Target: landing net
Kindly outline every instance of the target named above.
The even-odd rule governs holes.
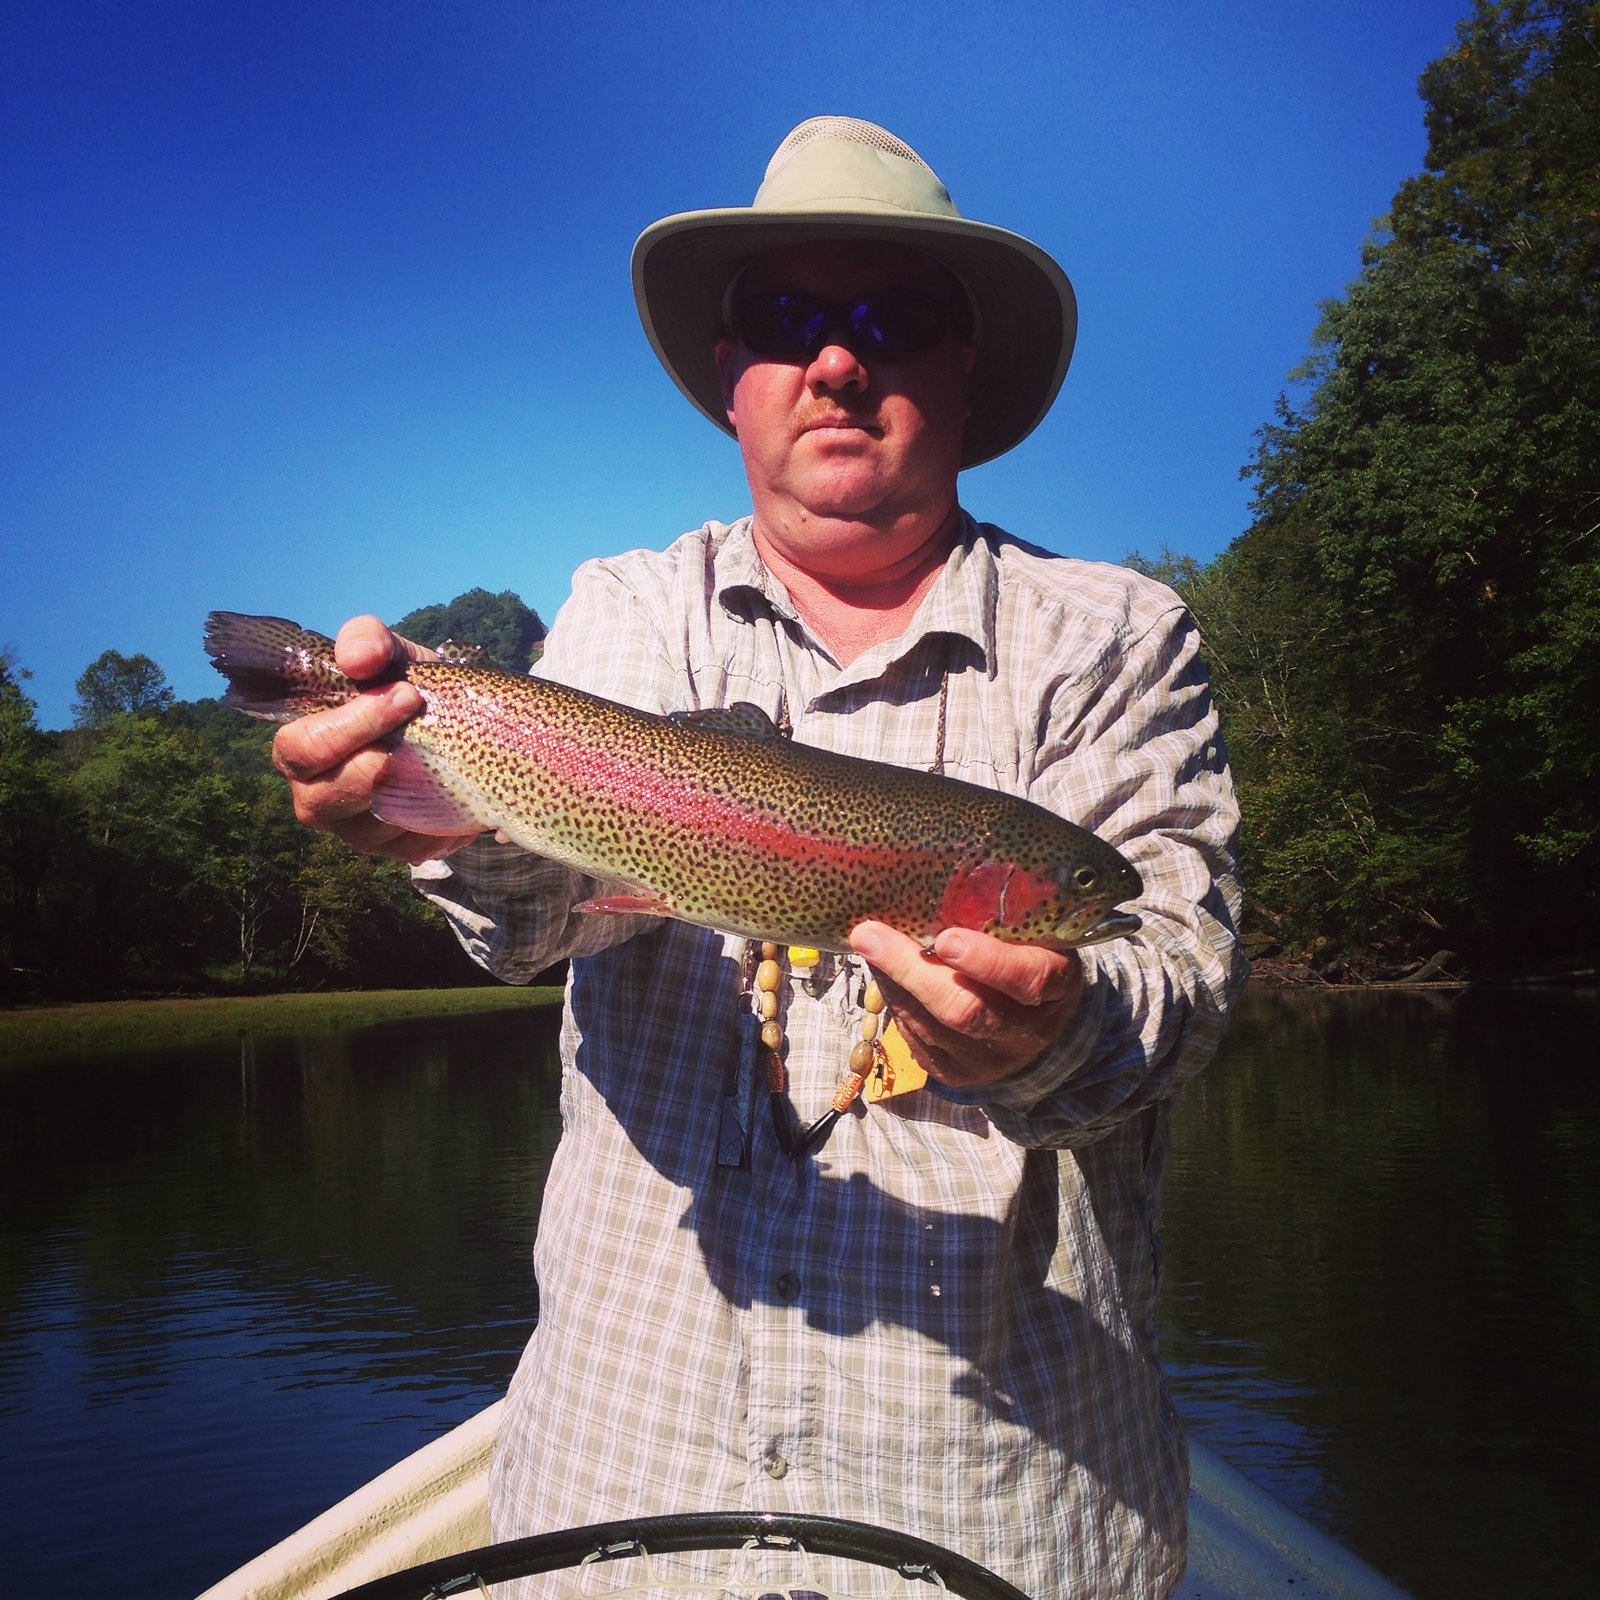
[[[967,1600],[1028,1600],[1016,1587],[964,1556],[911,1536],[838,1518],[750,1513],[715,1513],[638,1519],[532,1537],[443,1558],[348,1591],[340,1600],[451,1600],[456,1597],[502,1600],[516,1591],[497,1587],[519,1578],[544,1576],[537,1593],[567,1600],[921,1600],[941,1600],[948,1594]]]

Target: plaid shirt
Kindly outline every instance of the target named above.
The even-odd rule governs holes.
[[[552,678],[656,712],[754,702],[808,744],[954,776],[1032,798],[1118,845],[1143,875],[1139,934],[1087,950],[1083,1009],[1059,1044],[1019,1076],[978,1091],[922,1090],[847,1113],[817,1156],[795,1163],[778,1152],[762,1101],[737,940],[659,918],[572,914],[591,886],[569,870],[485,840],[417,874],[477,960],[511,982],[573,956],[563,1027],[562,1136],[547,1183],[535,1253],[539,1322],[512,1384],[490,1495],[497,1538],[634,1515],[721,1509],[809,1511],[899,1528],[965,1552],[1036,1597],[1164,1596],[1184,1567],[1188,1457],[1157,1358],[1158,1205],[1170,1098],[1212,1055],[1245,967],[1236,950],[1235,804],[1192,622],[1171,592],[1126,570],[1054,557],[971,520],[908,632],[841,668],[809,634],[756,553],[747,520],[581,568],[538,669]],[[825,956],[815,977],[788,979],[783,1010],[791,1100],[803,1123],[825,1109],[857,1032],[863,969],[854,959]]]

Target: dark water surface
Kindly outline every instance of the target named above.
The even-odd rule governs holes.
[[[12,1590],[187,1597],[502,1391],[536,1308],[527,1262],[539,1189],[557,1128],[552,1019],[507,1014],[166,1054],[0,1067],[0,1552]],[[1179,1105],[1167,1202],[1166,1353],[1191,1426],[1237,1465],[1425,1599],[1590,1592],[1588,1446],[1600,1413],[1599,1083],[1592,1066],[1600,1009],[1596,994],[1250,994],[1221,1057]]]
[[[1507,1597],[1594,1594],[1595,1434],[1600,1408],[1600,996],[1592,989],[1481,993],[1250,993],[1218,1061],[1186,1094],[1175,1115],[1174,1156],[1167,1191],[1166,1356],[1181,1407],[1193,1430],[1248,1474],[1422,1597]]]

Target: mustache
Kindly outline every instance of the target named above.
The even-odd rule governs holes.
[[[802,432],[819,425],[842,423],[875,428],[879,426],[876,406],[870,403],[856,404],[842,398],[815,398],[808,402],[798,415],[797,428]]]

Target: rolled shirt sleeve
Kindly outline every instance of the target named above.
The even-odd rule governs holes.
[[[1235,860],[1238,813],[1193,620],[1175,604],[1091,681],[1065,686],[1054,699],[1044,754],[1030,798],[1085,825],[1122,850],[1142,874],[1143,894],[1130,907],[1142,920],[1137,934],[1084,949],[1084,1000],[1065,1036],[1024,1072],[973,1094],[1001,1133],[1028,1147],[1084,1144],[1175,1091],[1208,1062],[1220,1041],[1228,1006],[1248,972],[1235,935],[1241,900]]]

